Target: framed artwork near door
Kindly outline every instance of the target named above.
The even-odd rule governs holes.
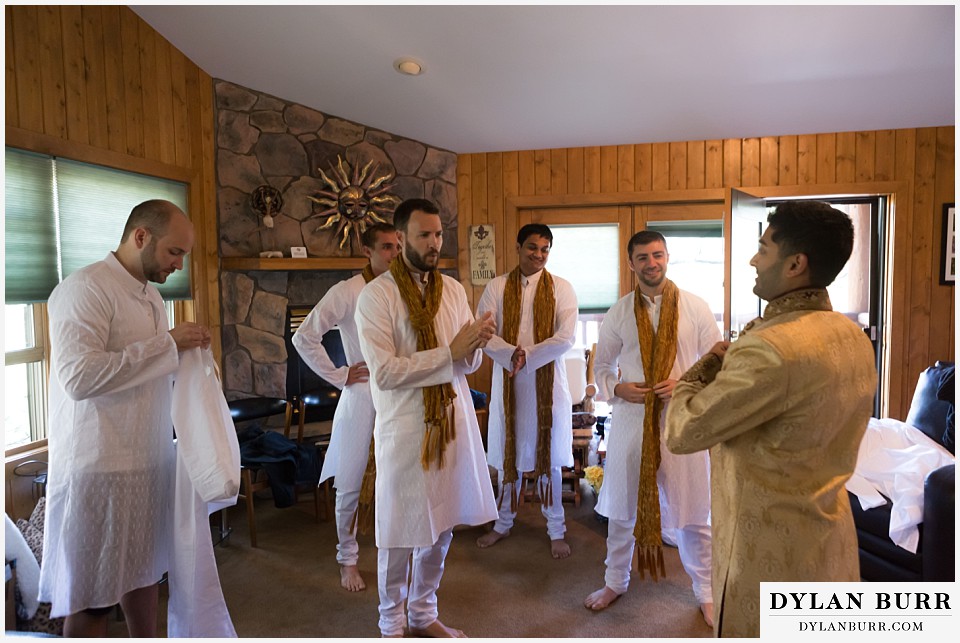
[[[955,204],[949,203],[943,205],[943,217],[942,242],[940,272],[940,284],[945,285],[954,285],[955,281],[956,273],[955,220]]]

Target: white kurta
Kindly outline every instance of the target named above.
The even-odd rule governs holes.
[[[503,293],[509,275],[501,275],[488,283],[477,307],[477,317],[491,311],[497,323],[497,335],[488,342],[484,351],[496,364],[493,370],[493,384],[490,390],[490,413],[487,437],[487,462],[502,471],[505,434],[503,408],[503,369],[512,370],[511,357],[519,344],[527,352],[527,363],[513,378],[517,415],[517,470],[533,472],[537,458],[537,369],[553,362],[553,429],[550,435],[550,463],[556,467],[573,467],[573,418],[566,364],[562,358],[572,346],[577,327],[577,296],[569,282],[553,274],[553,288],[557,303],[553,326],[554,336],[535,345],[533,337],[533,301],[543,270],[527,277],[520,275],[520,327],[516,344],[508,344],[503,338]]]
[[[607,455],[604,478],[597,504],[598,513],[617,520],[632,520],[636,514],[645,405],[630,403],[612,394],[618,382],[645,382],[646,378],[643,371],[634,307],[634,292],[618,300],[606,314],[600,328],[595,365],[595,373],[601,397],[610,401],[612,407],[613,427],[607,439]],[[661,465],[657,475],[660,492],[662,529],[668,531],[691,525],[709,525],[709,463],[707,451],[678,457],[668,450],[662,440],[666,411],[666,405],[661,420]],[[704,300],[681,289],[679,300],[677,344],[677,357],[669,377],[676,380],[722,337],[713,314]],[[650,308],[654,328],[658,328],[661,299],[658,295]]]
[[[178,367],[178,350],[169,332],[163,301],[155,287],[139,283],[110,253],[105,260],[76,271],[54,290],[48,303],[52,357],[49,405],[49,482],[47,488],[47,512],[40,592],[41,600],[52,602],[53,617],[116,604],[125,593],[158,582],[168,566],[168,535],[174,466],[173,428],[170,415],[171,375]]]
[[[371,392],[377,413],[375,425],[377,478],[376,483],[376,543],[378,547],[427,547],[436,543],[441,533],[459,524],[478,525],[496,519],[497,512],[471,395],[465,376],[479,368],[483,353],[477,349],[470,358],[453,362],[449,347],[450,342],[463,325],[474,321],[463,287],[454,279],[443,275],[443,299],[434,321],[439,348],[417,352],[415,332],[393,276],[388,271],[366,286],[358,299],[356,318],[364,357],[370,371]],[[419,463],[425,429],[422,387],[451,382],[457,397],[453,403],[457,438],[447,445],[444,468],[438,469],[435,464],[426,472]]]
[[[373,434],[375,412],[368,382],[359,382],[346,386],[349,366],[364,361],[360,346],[355,316],[357,300],[366,283],[362,275],[357,275],[332,286],[306,318],[292,338],[293,343],[305,363],[316,373],[342,391],[334,416],[331,441],[323,463],[320,482],[335,476],[334,486],[343,491],[354,491],[360,489],[368,458],[370,441]],[[322,344],[323,335],[336,326],[339,330],[348,366],[335,367]]]

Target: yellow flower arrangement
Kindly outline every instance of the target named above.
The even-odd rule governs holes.
[[[602,467],[597,465],[587,466],[583,471],[585,478],[593,489],[598,494],[603,482],[604,471]]]

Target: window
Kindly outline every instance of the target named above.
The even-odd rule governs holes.
[[[554,238],[549,257],[549,271],[571,282],[577,295],[580,314],[605,313],[619,298],[619,276],[620,272],[619,227],[615,224],[579,225],[560,225],[550,224]]]
[[[47,339],[46,300],[54,287],[73,271],[101,259],[118,245],[127,216],[134,206],[148,199],[159,198],[169,200],[187,212],[187,184],[29,152],[7,147],[5,151],[5,312],[4,320],[5,358],[4,386],[5,390],[5,450],[18,449],[45,438],[47,409],[46,389],[49,358]],[[185,300],[190,297],[189,266],[185,263],[184,270],[175,272],[164,285],[156,284],[165,298],[169,319],[189,317],[191,308]]]
[[[684,221],[672,222],[658,221],[648,223],[647,228],[662,233],[666,240],[669,256],[667,275],[678,287],[694,294],[705,300],[714,314],[721,332],[723,331],[724,292],[724,244],[721,221]]]

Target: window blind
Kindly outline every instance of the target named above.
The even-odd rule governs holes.
[[[618,224],[597,224],[593,225],[549,225],[554,237],[547,266],[549,272],[570,281],[576,293],[580,313],[604,313],[619,299],[620,250]]]
[[[6,148],[6,303],[31,303],[45,301],[55,285],[78,269],[102,259],[119,244],[125,222],[134,206],[149,199],[166,199],[187,212],[187,184],[64,159],[55,158]],[[165,299],[190,299],[189,262],[184,262],[184,269],[171,274],[165,284],[154,284]],[[11,179],[11,167],[19,169]],[[13,218],[18,225],[10,226]]]

